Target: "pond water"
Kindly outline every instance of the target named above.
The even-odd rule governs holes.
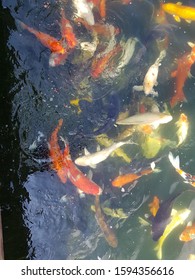
[[[195,42],[195,23],[177,22],[168,14],[166,23],[160,23],[155,13],[159,6],[158,1],[131,0],[126,5],[125,1],[106,1],[106,18],[102,19],[98,8],[94,6],[93,13],[97,28],[95,32],[91,28],[75,21],[76,13],[73,1],[49,1],[35,0],[31,1],[1,0],[0,17],[2,29],[1,35],[1,54],[0,133],[1,166],[0,171],[0,204],[2,216],[5,259],[158,259],[155,249],[157,242],[152,240],[151,225],[143,226],[139,221],[139,217],[147,219],[146,214],[150,215],[148,205],[156,195],[163,202],[179,190],[183,193],[173,202],[173,208],[179,211],[184,208],[189,208],[192,212],[185,222],[174,229],[164,242],[162,259],[188,259],[190,254],[195,254],[194,240],[186,243],[178,240],[188,221],[194,221],[195,194],[194,189],[190,184],[183,183],[184,179],[175,171],[168,158],[169,150],[174,156],[179,155],[182,170],[195,175],[194,163],[195,159],[195,127],[194,123],[195,109],[195,65],[191,66],[192,78],[186,78],[184,89],[187,102],[182,102],[170,107],[170,101],[174,92],[175,79],[171,77],[171,72],[177,68],[176,60],[192,50],[186,42]],[[84,154],[84,148],[95,153],[98,145],[98,135],[103,134],[113,141],[118,142],[126,127],[115,124],[121,112],[127,112],[131,115],[137,114],[142,108],[150,110],[155,107],[161,111],[168,110],[173,118],[171,122],[163,124],[156,130],[148,134],[142,130],[134,133],[123,140],[132,139],[137,145],[125,145],[120,148],[124,151],[121,157],[114,155],[101,162],[94,168],[87,166],[76,166],[101,187],[100,206],[115,210],[122,209],[122,214],[117,217],[104,214],[105,222],[113,231],[119,244],[114,248],[108,244],[91,207],[95,203],[93,195],[80,193],[71,181],[61,182],[51,160],[48,143],[54,130],[57,126],[59,119],[63,119],[63,124],[57,136],[63,136],[69,144],[72,161]],[[45,46],[30,32],[22,26],[21,21],[30,27],[50,35],[61,40],[61,9],[70,21],[77,39],[77,46],[69,51],[67,58],[63,63],[54,67],[50,66],[51,51]],[[133,86],[142,84],[147,70],[157,59],[162,49],[166,49],[166,55],[163,59],[159,68],[158,83],[155,88],[159,96],[144,96],[143,92],[133,91]],[[125,170],[138,174],[153,161],[156,161],[156,172],[143,176],[121,188],[112,187],[112,180]],[[106,48],[112,50],[118,45],[120,50],[108,60],[105,68],[96,78],[92,72],[96,59],[101,58]],[[185,141],[178,146],[176,123],[181,113],[187,116],[189,123],[189,129]],[[81,47],[83,42],[91,43],[97,35],[98,40],[94,55]],[[102,35],[100,25],[114,31]],[[124,56],[131,52],[133,56],[129,60]],[[194,6],[192,1],[186,1],[186,5]],[[73,100],[79,100],[80,110]],[[134,161],[131,165],[127,162],[130,157]],[[63,142],[59,139],[59,146],[63,149]],[[131,45],[125,54],[128,41]],[[119,67],[122,60],[125,64]],[[100,143],[102,150],[104,145]]]

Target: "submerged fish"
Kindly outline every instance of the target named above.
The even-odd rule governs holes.
[[[123,125],[150,125],[156,128],[161,124],[167,123],[171,121],[172,120],[172,116],[170,114],[157,112],[145,112],[147,113],[138,114],[131,116],[123,120],[117,121],[116,120],[116,124]]]
[[[129,218],[128,217],[128,215],[124,212],[122,208],[116,208],[112,209],[114,208],[105,207],[101,207],[105,215],[106,214],[108,216],[110,216],[114,218],[125,219]],[[94,211],[95,211],[95,206],[93,205],[91,205],[91,210]]]
[[[186,181],[183,182],[189,184],[194,187],[195,187],[195,176],[185,172],[184,171],[180,169],[180,162],[179,157],[178,155],[175,159],[170,151],[168,156],[171,163],[175,169],[178,174]]]
[[[195,239],[195,223],[191,224],[193,223],[188,223],[184,230],[182,232],[179,237],[179,240],[184,242],[188,242],[194,239]]]
[[[99,144],[104,146],[107,147],[108,147],[115,143],[114,142],[111,138],[110,140],[106,134],[101,134],[97,136],[96,135],[96,139]],[[122,148],[117,148],[116,151],[115,149],[111,155],[112,156],[117,156],[123,158],[126,162],[130,163],[131,162],[131,158],[126,154]]]
[[[57,173],[62,182],[65,183],[67,179],[67,178],[71,181],[73,185],[85,193],[93,195],[99,195],[102,193],[102,189],[94,182],[91,180],[76,167],[72,160],[70,155],[69,146],[63,138],[61,136],[61,139],[65,142],[66,146],[64,151],[62,152],[58,143],[58,133],[62,125],[63,121],[64,120],[60,119],[57,126],[52,133],[50,140],[49,145],[50,156],[53,163],[52,167]]]
[[[179,211],[174,210],[175,214],[174,213],[172,217],[171,216],[171,220],[166,227],[163,233],[163,234],[158,241],[157,245],[155,248],[156,252],[157,250],[157,255],[158,259],[162,259],[162,247],[164,243],[165,240],[168,236],[174,229],[185,221],[188,217],[191,212],[191,210],[185,208]]]
[[[155,163],[154,165],[154,163],[155,162],[151,163],[151,168],[141,171],[137,173],[125,174],[117,176],[112,182],[112,186],[115,187],[119,187],[119,188],[124,186],[125,185],[129,183],[131,183],[138,179],[144,175],[146,175],[150,174],[154,172]]]
[[[189,52],[183,55],[181,58],[177,59],[177,69],[171,73],[171,76],[176,79],[175,80],[174,93],[172,97],[171,98],[170,103],[171,107],[173,107],[179,102],[186,102],[186,98],[184,93],[183,88],[185,84],[185,82],[190,75],[190,70],[195,61],[195,44],[190,42],[188,42],[188,45],[192,48],[191,52]]]
[[[99,225],[103,233],[106,240],[111,247],[116,248],[118,245],[118,241],[116,236],[112,229],[109,227],[105,220],[105,218],[102,212],[99,199],[99,196],[95,196],[95,215],[97,222]]]
[[[187,136],[189,127],[189,122],[187,116],[183,113],[181,113],[179,119],[176,123],[177,128],[178,126],[177,134],[178,138],[178,142],[177,146],[181,145],[185,140]]]
[[[158,197],[156,195],[155,197],[154,195],[153,200],[148,206],[149,206],[150,213],[151,211],[152,216],[156,216],[157,210],[158,212],[160,202]]]
[[[169,223],[171,219],[171,217],[172,207],[175,200],[181,193],[182,192],[178,192],[170,197],[166,200],[160,203],[159,209],[154,217],[151,217],[152,227],[152,238],[155,242],[156,241],[162,236],[164,231],[166,227]]]
[[[69,20],[67,18],[66,20],[65,14],[63,10],[61,10],[61,35],[63,40],[64,38],[67,43],[69,49],[72,49],[76,47],[77,45],[77,40],[75,35],[71,24]]]
[[[139,86],[135,86],[134,85],[133,90],[138,91],[144,91],[144,92],[146,95],[151,94],[157,97],[158,93],[154,91],[153,87],[157,85],[158,84],[157,82],[159,67],[161,64],[161,62],[166,55],[166,51],[164,50],[163,49],[160,53],[159,57],[158,57],[153,65],[151,65],[146,74],[143,83],[143,85]]]
[[[66,50],[63,45],[61,41],[59,41],[53,37],[47,34],[36,30],[30,27],[23,23],[24,22],[19,21],[22,28],[27,30],[31,33],[36,36],[36,37],[45,47],[49,48],[52,52],[61,54],[65,54],[66,52]]]
[[[178,22],[182,21],[181,20],[180,18],[185,19],[189,24],[191,21],[195,21],[195,8],[193,7],[181,5],[183,4],[180,2],[175,3],[177,4],[172,3],[168,3],[162,4],[162,9],[167,13],[172,15],[174,19]]]
[[[94,25],[95,22],[94,17],[92,10],[92,6],[85,0],[73,0],[73,4],[77,12],[76,11],[76,16],[81,18],[85,20],[89,25]]]
[[[85,155],[78,158],[75,161],[76,164],[82,166],[89,166],[93,168],[96,168],[96,165],[101,162],[108,158],[110,154],[118,148],[122,146],[122,145],[129,144],[135,144],[130,140],[125,142],[120,142],[112,144],[111,146],[104,149],[96,152],[97,153],[90,154],[86,148],[85,149]]]

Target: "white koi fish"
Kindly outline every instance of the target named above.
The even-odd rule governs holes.
[[[177,146],[181,145],[185,140],[186,139],[189,127],[189,124],[187,116],[183,113],[181,113],[181,114],[178,121],[176,123],[177,128],[178,126],[177,134],[178,138],[178,142]]]
[[[146,74],[143,83],[143,85],[138,86],[134,86],[133,89],[135,91],[145,91],[143,92],[147,95],[151,94],[155,96],[158,96],[158,93],[155,91],[154,91],[153,87],[158,85],[157,81],[158,75],[159,67],[161,64],[161,62],[166,55],[166,51],[164,50],[163,49],[160,53],[159,57],[158,57],[153,65],[151,65]]]
[[[101,162],[108,158],[111,153],[123,145],[128,144],[136,144],[129,140],[128,141],[115,143],[109,147],[91,154],[85,147],[84,153],[85,151],[85,155],[77,158],[75,161],[76,164],[82,166],[89,166],[92,168],[96,168],[96,165]]]
[[[171,121],[172,120],[172,116],[169,114],[157,112],[145,112],[147,113],[138,114],[134,115],[122,120],[116,121],[116,124],[121,125],[150,125],[154,128],[156,128],[161,124],[167,123]]]
[[[92,6],[85,0],[73,0],[73,4],[75,8],[77,11],[76,16],[81,18],[85,20],[89,25],[94,25],[95,23],[94,16],[92,10]]]

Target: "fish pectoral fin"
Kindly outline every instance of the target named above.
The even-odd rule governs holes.
[[[189,70],[188,77],[189,78],[195,78],[191,73]]]
[[[85,156],[86,155],[90,155],[90,153],[85,146],[84,151]]]
[[[191,22],[191,20],[187,20],[187,18],[185,21],[190,24]]]
[[[187,227],[193,226],[192,225],[192,221],[190,221],[187,223]]]
[[[186,43],[192,48],[195,46],[195,43],[189,42]]]
[[[98,153],[101,149],[100,148],[100,145],[98,144],[96,149]]]
[[[95,164],[90,164],[89,166],[94,169],[95,169],[97,165]]]
[[[182,5],[182,2],[177,2],[176,5]]]
[[[173,18],[176,20],[174,21],[181,22],[181,20],[179,16],[173,15]]]

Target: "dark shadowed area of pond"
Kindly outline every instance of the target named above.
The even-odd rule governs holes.
[[[195,65],[191,65],[191,78],[187,77],[183,88],[186,100],[170,106],[176,83],[171,74],[177,67],[177,59],[193,50],[187,42],[195,43],[195,23],[175,22],[171,15],[167,15],[167,22],[160,22],[156,12],[159,8],[158,1],[136,0],[126,4],[125,1],[106,1],[106,16],[102,19],[100,7],[89,5],[98,1],[82,1],[92,13],[95,21],[94,25],[75,19],[85,17],[81,14],[82,6],[75,6],[78,1],[2,0],[0,5],[1,41],[0,66],[1,70],[0,83],[0,203],[1,209],[5,259],[49,260],[106,259],[131,259],[146,260],[159,258],[155,249],[158,242],[152,239],[152,228],[153,218],[148,206],[156,195],[162,203],[178,192],[182,192],[170,205],[179,213],[188,209],[192,212],[168,234],[162,248],[162,259],[188,259],[190,254],[195,254],[194,240],[185,243],[178,238],[189,221],[195,221],[195,194],[194,183],[195,165]],[[159,65],[158,84],[154,84],[154,89],[159,95],[145,95],[143,91],[132,90],[134,86],[141,85],[150,66],[155,62],[162,50],[167,51]],[[87,151],[95,153],[121,141],[128,141],[95,165],[85,164],[77,165],[73,162]],[[57,40],[67,54],[66,58],[59,64],[53,65],[53,56],[61,59],[61,54],[53,51],[39,40],[30,28],[48,34]],[[102,191],[99,197],[101,217],[98,213],[96,196],[80,190],[78,180],[83,176],[96,183]],[[62,10],[68,20],[76,37],[76,47],[70,47],[67,37],[63,38],[62,17]],[[163,113],[171,116],[171,120],[162,122],[157,128],[148,124],[146,112],[152,112],[159,116]],[[180,158],[181,169],[190,174],[180,176],[169,160],[169,152]],[[56,140],[65,159],[60,163],[58,149],[52,154],[56,147],[51,140],[60,119],[64,121],[56,136]],[[144,117],[133,125],[120,125],[118,120],[142,113]],[[124,185],[114,186],[113,180],[124,173],[130,174],[134,178]],[[182,113],[187,117],[188,128],[185,135],[185,128],[178,121]],[[112,233],[118,244],[108,240]],[[62,163],[64,183],[59,175]],[[68,145],[70,149],[69,155],[62,152]],[[85,183],[82,188],[88,188]],[[102,228],[102,219],[105,224]],[[108,228],[107,234],[104,227]]]

